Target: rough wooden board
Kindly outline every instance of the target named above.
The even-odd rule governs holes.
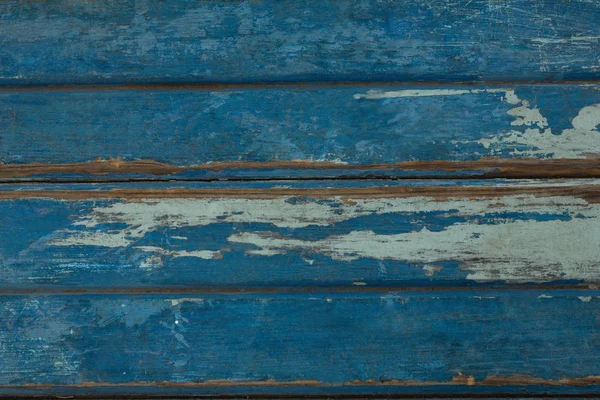
[[[590,177],[600,175],[600,85],[521,85],[516,87],[482,86],[365,86],[232,89],[224,90],[140,90],[0,91],[0,161],[0,179],[155,179],[278,178],[394,176]]]
[[[19,185],[4,186],[0,196],[0,252],[2,256],[0,283],[4,289],[186,287],[210,288],[300,286],[377,286],[468,285],[476,283],[579,283],[594,284],[600,282],[600,184],[595,180],[569,180],[565,181],[461,181],[453,182],[418,181],[381,183],[363,182],[338,183],[324,181],[197,184]]]
[[[219,295],[187,296],[183,294],[145,295],[7,296],[0,298],[0,334],[2,341],[0,352],[0,382],[5,389],[55,385],[111,386],[152,385],[194,388],[198,394],[236,387],[259,387],[263,392],[325,388],[340,393],[352,393],[355,387],[385,387],[389,393],[433,385],[440,392],[481,387],[501,393],[504,387],[558,387],[565,392],[598,386],[600,378],[593,376],[597,371],[599,321],[597,317],[600,301],[597,291],[557,291],[491,291],[416,293],[343,293]]]
[[[0,5],[0,84],[40,84],[126,82],[237,81],[344,80],[483,80],[596,78],[600,70],[599,54],[600,42],[600,7],[597,1],[581,0],[564,2],[525,0],[498,1],[490,0],[457,1],[451,0],[391,1],[362,0],[220,1],[185,1],[97,2],[81,1],[24,2],[16,0],[3,0]]]

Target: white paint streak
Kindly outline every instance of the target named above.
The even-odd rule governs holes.
[[[600,205],[588,204],[584,199],[568,197],[537,197],[530,195],[515,195],[493,198],[461,198],[442,200],[426,197],[355,199],[332,198],[325,200],[313,201],[294,198],[260,199],[152,199],[130,202],[121,202],[93,208],[90,214],[72,223],[76,226],[59,233],[63,236],[49,243],[58,246],[84,245],[88,246],[127,247],[152,254],[139,266],[145,268],[161,267],[164,257],[197,257],[201,259],[219,259],[226,248],[215,251],[206,249],[184,250],[170,249],[157,246],[134,246],[136,242],[150,232],[181,227],[205,226],[214,223],[258,223],[287,228],[297,228],[325,226],[364,216],[392,213],[437,213],[445,218],[467,218],[479,215],[524,212],[535,215],[560,215],[571,220],[557,221],[516,220],[512,217],[496,217],[492,222],[475,219],[456,223],[440,231],[423,230],[391,235],[377,234],[368,230],[333,236],[314,241],[280,236],[272,232],[242,232],[228,237],[230,243],[250,244],[253,248],[246,251],[249,256],[273,256],[292,252],[309,261],[314,254],[325,255],[339,261],[352,262],[360,258],[372,258],[378,260],[398,260],[422,264],[426,274],[435,274],[444,261],[457,261],[469,273],[468,278],[478,280],[545,281],[557,279],[597,279],[599,274],[598,261],[600,257]],[[108,224],[123,224],[125,228],[101,231]],[[532,183],[525,181],[523,187]]]
[[[583,302],[590,302],[592,300],[592,296],[578,296],[579,300],[581,300]]]
[[[538,296],[538,299],[550,299],[554,297],[549,295],[543,294],[542,294]]]
[[[356,231],[343,235],[331,236],[324,239],[313,241],[282,237],[262,232],[246,232],[230,236],[228,240],[235,243],[251,244],[262,250],[280,252],[314,253],[324,255],[338,261],[352,262],[362,258],[381,260],[399,260],[412,263],[438,264],[445,261],[458,261],[463,269],[469,272],[467,278],[479,281],[501,280],[516,281],[547,281],[559,279],[597,279],[599,274],[600,244],[600,206],[592,206],[578,211],[579,217],[567,221],[559,220],[542,221],[528,220],[511,220],[499,221],[495,224],[482,224],[474,222],[454,224],[441,231],[431,231],[425,228],[420,231],[389,235],[377,234],[370,230]],[[485,201],[474,201],[478,203],[489,203]]]
[[[566,43],[589,42],[600,41],[600,36],[573,36],[569,38],[559,38],[555,39],[551,38],[534,38],[530,41],[537,43],[544,45],[549,44],[562,44]]]
[[[153,252],[159,254],[166,255],[170,256],[174,258],[183,257],[194,257],[208,260],[221,258],[222,254],[220,251],[199,250],[195,251],[190,251],[180,250],[176,251],[172,250],[167,250],[163,248],[155,246],[136,246],[133,248],[148,252]]]
[[[354,99],[367,99],[371,100],[410,97],[423,97],[446,96],[452,96],[468,94],[487,93],[505,93],[511,89],[424,89],[410,90],[406,90],[387,91],[377,90],[370,90],[365,93],[357,94],[353,95]]]
[[[566,197],[535,197],[527,194],[490,199],[458,199],[436,202],[434,198],[420,197],[369,199],[354,199],[350,202],[345,202],[339,197],[333,197],[325,201],[298,201],[291,197],[271,199],[243,199],[235,198],[213,199],[145,199],[140,201],[115,203],[108,206],[96,207],[87,215],[73,223],[75,227],[90,229],[81,231],[72,229],[61,231],[64,236],[50,242],[55,246],[82,245],[112,247],[127,247],[150,232],[165,228],[174,229],[182,227],[203,226],[215,223],[265,223],[284,228],[302,228],[310,226],[326,226],[362,216],[391,213],[414,212],[447,212],[457,216],[466,216],[488,212],[522,212],[525,208],[529,212],[540,213],[569,211],[587,207],[588,203],[582,199]],[[92,229],[107,224],[125,224],[126,228],[107,231],[96,231]],[[138,246],[142,251],[163,251],[153,246]],[[192,252],[177,251],[168,253],[175,256],[185,256]],[[524,186],[530,187],[532,183],[524,182]],[[557,185],[569,185],[569,182],[562,182]]]

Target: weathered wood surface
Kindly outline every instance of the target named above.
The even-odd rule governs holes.
[[[321,395],[474,396],[597,395],[600,391],[600,130],[600,2],[588,0],[554,1],[429,0],[151,1],[34,1],[4,0],[0,8],[0,396],[168,396]]]
[[[128,82],[212,82],[316,80],[507,80],[595,78],[600,71],[598,55],[600,47],[600,5],[595,1],[584,0],[560,1],[513,0],[500,2],[491,0],[456,1],[452,0],[394,1],[356,0],[228,1],[170,1],[108,2],[72,1],[28,2],[5,0],[0,3],[0,84],[42,84]]]
[[[600,175],[600,85],[549,85],[493,86],[368,86],[273,88],[249,88],[238,90],[134,90],[0,91],[0,141],[0,179],[179,179],[397,176],[588,177]]]
[[[0,192],[0,251],[2,258],[0,283],[4,289],[72,288],[139,288],[182,287],[223,288],[302,286],[468,285],[477,283],[600,284],[600,182],[595,180],[539,181],[415,181],[372,184],[368,182],[258,182],[253,184],[217,183],[78,185],[5,185]]]
[[[236,387],[254,387],[258,392],[284,393],[289,390],[327,388],[336,393],[350,393],[384,387],[388,391],[412,391],[431,386],[439,392],[472,388],[500,392],[504,386],[527,388],[562,386],[563,392],[598,389],[597,360],[600,356],[598,341],[600,302],[597,291],[575,290],[491,291],[482,292],[388,293],[317,293],[296,294],[196,295],[191,294],[133,295],[9,296],[0,298],[0,334],[2,345],[0,390],[68,385],[89,387],[119,385],[159,386],[193,388],[197,394],[227,391]]]

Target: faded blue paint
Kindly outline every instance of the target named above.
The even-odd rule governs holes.
[[[0,360],[0,384],[7,385],[42,384],[58,385],[86,383],[171,382],[197,383],[210,380],[290,382],[296,380],[317,380],[336,393],[351,393],[359,389],[343,385],[347,382],[373,380],[377,382],[391,380],[448,383],[461,372],[481,383],[486,377],[523,375],[548,380],[594,376],[597,370],[599,322],[597,318],[600,302],[595,291],[551,291],[552,298],[544,298],[549,292],[534,290],[516,291],[413,293],[329,293],[216,295],[171,294],[167,295],[134,295],[14,296],[0,298],[0,334],[3,344]],[[205,394],[219,389],[195,388],[195,394]],[[263,391],[288,391],[267,384]],[[412,390],[393,386],[383,390],[396,392]],[[581,301],[581,296],[592,296],[591,301]],[[177,300],[186,298],[202,298],[198,301]],[[442,386],[438,390],[445,391],[454,389]],[[563,389],[577,392],[577,387]]]
[[[404,97],[385,99],[358,99],[353,96],[375,90],[391,91],[405,89],[431,90],[431,87],[381,87],[308,88],[227,90],[214,92],[199,90],[34,92],[0,92],[0,140],[0,161],[11,164],[43,163],[58,164],[117,158],[127,161],[146,159],[178,166],[190,166],[215,162],[261,162],[298,160],[341,162],[355,166],[416,161],[475,161],[490,157],[519,158],[528,157],[551,158],[561,154],[564,148],[536,149],[535,140],[525,146],[505,141],[486,148],[480,141],[485,139],[502,138],[512,131],[524,132],[529,126],[512,124],[517,118],[506,113],[521,105],[507,103],[504,92],[477,92],[450,96]],[[572,126],[572,121],[583,107],[600,103],[600,92],[596,86],[545,85],[541,86],[517,86],[515,93],[548,119],[555,135]],[[486,172],[485,170],[429,171],[375,167],[357,170],[332,167],[326,170],[269,168],[265,170],[246,168],[222,171],[188,170],[167,177],[186,179],[225,177],[249,178],[298,177],[448,175]],[[78,174],[66,173],[60,179],[78,179]],[[119,178],[149,177],[141,174],[125,174]],[[97,179],[114,179],[118,175],[108,175]],[[589,142],[592,151],[600,144]],[[526,155],[519,154],[523,150],[531,151]],[[433,89],[449,89],[440,85]]]
[[[483,80],[597,78],[600,68],[597,57],[600,46],[600,7],[597,2],[582,0],[563,2],[516,0],[505,2],[482,0],[458,2],[449,0],[403,1],[382,1],[368,0],[218,1],[112,2],[56,1],[43,3],[6,0],[0,4],[0,84],[41,84],[131,82],[233,82],[326,81],[347,80],[360,81],[387,80],[432,81]]]
[[[600,71],[600,3],[596,1],[479,0],[459,1],[316,0],[76,1],[29,2],[5,0],[0,3],[0,164],[70,164],[117,158],[124,161],[148,160],[184,167],[219,162],[325,161],[349,166],[280,167],[183,170],[162,176],[146,172],[85,175],[74,171],[9,175],[12,167],[0,168],[0,178],[47,181],[43,184],[1,184],[0,195],[31,196],[0,201],[0,396],[145,395],[149,396],[274,395],[464,395],[579,394],[588,396],[600,393],[599,291],[580,288],[600,281],[600,241],[597,181],[559,182],[491,180],[260,181],[265,178],[416,177],[473,177],[494,171],[465,163],[495,157],[509,160],[581,157],[568,147],[583,136],[578,149],[600,154],[593,114],[572,142],[553,145],[543,134],[565,135],[584,107],[600,104],[600,87],[572,80],[597,81]],[[286,213],[254,221],[251,210],[238,205],[204,224],[169,223],[170,214],[137,237],[131,233],[140,226],[108,213],[86,226],[99,207],[135,204],[141,200],[111,199],[53,200],[35,191],[139,189],[399,188],[496,188],[537,186],[504,210],[501,196],[476,211],[426,210],[421,202],[404,211],[367,212],[335,220],[349,210],[343,197],[316,198],[309,193],[287,198],[286,206],[325,205],[332,211],[306,225],[285,226]],[[479,229],[493,227],[503,231],[483,254],[462,245],[456,256],[431,262],[371,256],[345,260],[327,252],[328,239],[359,232],[410,237],[420,232],[441,233],[466,225],[475,227],[466,244],[479,240]],[[259,243],[229,240],[240,233],[265,234],[264,238],[296,240],[301,244],[272,255]],[[364,98],[370,90],[392,91],[404,89],[469,91],[451,96]],[[48,92],[40,85],[185,84],[176,88],[59,88]],[[457,161],[458,171],[435,169],[418,170],[388,165],[413,161]],[[573,247],[590,244],[561,265],[562,257],[548,262],[543,252],[566,243]],[[473,280],[466,261],[483,261],[503,279]],[[508,381],[499,386],[471,386],[494,376],[532,378],[531,386]],[[113,180],[214,179],[259,179],[251,182],[117,182]],[[516,251],[495,271],[494,247],[525,248],[525,256]],[[518,223],[547,228],[516,243]],[[541,206],[550,185],[570,185],[552,203]],[[176,252],[219,251],[217,259],[177,256]],[[523,134],[529,127],[535,132],[523,142],[510,140],[511,131]],[[275,385],[300,380],[317,380],[319,385]],[[59,180],[96,180],[108,183],[60,184]],[[193,217],[190,207],[171,211],[184,219]],[[227,83],[229,87],[185,86],[196,83]],[[564,380],[596,376],[594,384]],[[91,234],[87,244],[77,243],[77,234]],[[123,244],[101,240],[123,234]],[[223,385],[192,386],[214,379]],[[310,207],[297,220],[313,217]],[[462,383],[445,385],[462,374]],[[322,240],[324,250],[309,246]],[[521,105],[529,115],[520,121]],[[522,284],[516,291],[504,283]],[[263,86],[298,82],[304,85]],[[521,262],[522,271],[510,270]]]

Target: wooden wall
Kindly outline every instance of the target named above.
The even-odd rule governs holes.
[[[529,0],[250,0],[25,1],[5,0],[0,5],[0,396],[366,396],[486,398],[600,396],[600,2],[589,0],[551,1]]]

